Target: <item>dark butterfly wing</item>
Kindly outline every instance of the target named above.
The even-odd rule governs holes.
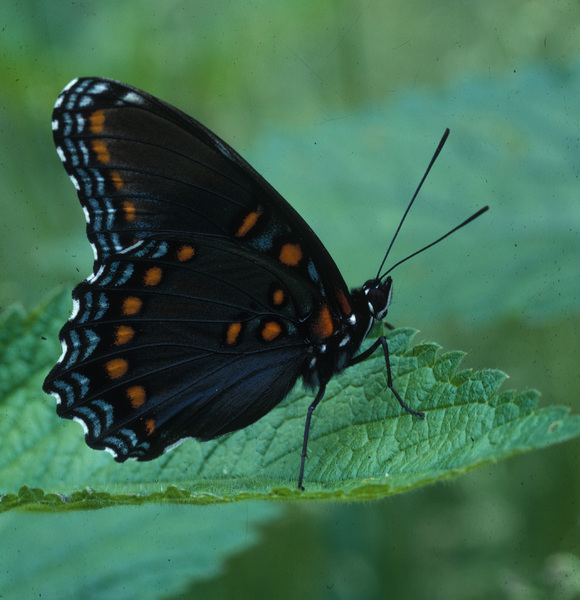
[[[136,238],[157,237],[164,232],[187,238],[191,234],[221,237],[233,243],[246,245],[302,273],[306,285],[315,286],[317,297],[326,299],[334,310],[337,302],[335,290],[348,294],[348,290],[338,269],[324,246],[301,216],[242,158],[227,144],[198,122],[175,108],[144,92],[115,81],[89,78],[75,80],[63,91],[56,104],[53,116],[53,133],[58,152],[77,190],[87,217],[87,233],[98,260],[119,252],[133,244]]]
[[[64,354],[45,381],[44,389],[58,398],[58,414],[83,424],[89,446],[110,450],[120,462],[130,457],[148,461],[186,437],[209,439],[243,427],[257,420],[283,399],[303,371],[312,338],[332,335],[333,323],[351,312],[346,286],[329,254],[307,224],[238,154],[199,123],[174,108],[129,86],[103,79],[79,79],[68,85],[56,103],[52,126],[58,152],[76,188],[87,218],[87,233],[95,252],[94,274],[73,291],[74,313],[60,334]]]
[[[174,240],[151,240],[137,244],[127,252],[104,260],[98,273],[74,289],[76,311],[60,333],[64,351],[60,362],[47,379],[46,388],[59,396],[58,415],[84,423],[88,445],[100,449],[111,449],[119,461],[129,457],[152,459],[183,438],[209,439],[248,425],[267,413],[286,395],[297,380],[304,358],[304,341],[298,336],[293,297],[288,293],[285,306],[274,311],[267,302],[273,277],[271,270],[247,251],[213,241],[193,245]],[[239,271],[244,272],[244,281],[254,284],[243,288],[236,283]]]

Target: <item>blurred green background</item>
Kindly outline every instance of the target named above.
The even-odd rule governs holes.
[[[464,348],[468,367],[498,367],[511,375],[510,388],[540,388],[544,403],[568,404],[579,411],[579,287],[580,4],[561,1],[493,0],[489,2],[304,0],[108,1],[76,3],[30,0],[0,7],[1,90],[0,201],[2,221],[0,240],[0,310],[17,301],[31,309],[58,286],[71,287],[90,273],[92,254],[84,234],[84,218],[72,187],[53,149],[49,120],[55,98],[70,78],[89,75],[118,78],[180,107],[225,138],[292,203],[324,241],[351,286],[359,285],[374,275],[398,221],[445,127],[451,127],[451,136],[403,230],[391,258],[394,262],[441,234],[486,203],[492,210],[468,229],[394,271],[395,295],[388,319],[394,324],[420,328],[422,338],[437,341],[447,350]],[[0,548],[2,597],[167,598],[580,598],[580,443],[573,442],[480,469],[451,483],[369,504],[243,505],[216,507],[138,507],[69,515],[7,514],[0,517],[0,535],[12,541]]]

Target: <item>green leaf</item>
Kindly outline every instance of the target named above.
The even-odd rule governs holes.
[[[2,539],[2,598],[16,599],[35,598],[50,599],[65,598],[139,600],[174,597],[193,582],[214,577],[224,568],[227,559],[240,554],[258,541],[259,527],[279,516],[281,507],[270,503],[251,502],[203,507],[201,511],[179,506],[166,506],[161,509],[153,504],[134,508],[120,507],[100,512],[32,515],[16,511],[3,515],[0,521],[0,535]]]
[[[564,407],[537,408],[538,392],[497,392],[506,376],[497,370],[459,370],[464,354],[457,351],[441,353],[436,343],[410,344],[416,330],[398,329],[388,335],[394,385],[408,405],[427,414],[424,421],[403,411],[386,387],[385,359],[380,353],[334,378],[313,418],[303,494],[296,488],[305,415],[313,396],[297,386],[285,401],[259,422],[243,430],[211,442],[188,441],[174,451],[148,463],[116,463],[109,454],[89,449],[77,424],[57,418],[53,400],[40,391],[43,378],[58,354],[54,342],[70,303],[69,294],[60,294],[29,316],[16,308],[6,312],[0,324],[0,381],[2,417],[0,424],[0,489],[4,493],[0,505],[4,510],[17,507],[56,510],[103,507],[150,502],[208,504],[247,499],[332,499],[359,500],[383,497],[460,474],[477,466],[521,452],[569,439],[580,434],[580,416],[570,416]]]

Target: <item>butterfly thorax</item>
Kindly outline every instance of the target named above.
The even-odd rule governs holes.
[[[311,331],[309,354],[305,364],[303,375],[304,382],[307,387],[316,387],[329,381],[331,377],[347,368],[350,364],[353,357],[359,350],[374,322],[383,320],[387,314],[392,295],[392,278],[388,277],[384,282],[377,279],[368,280],[362,287],[352,289],[348,301],[352,309],[349,315],[343,314],[333,320],[332,334],[322,338],[312,334],[316,328],[312,325],[308,326]],[[314,321],[320,318],[318,313],[312,316]]]

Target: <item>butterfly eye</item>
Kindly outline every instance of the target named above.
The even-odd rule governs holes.
[[[384,283],[379,280],[371,280],[366,282],[363,287],[364,292],[370,313],[376,320],[382,320],[386,316],[392,297],[392,278],[388,276]]]

